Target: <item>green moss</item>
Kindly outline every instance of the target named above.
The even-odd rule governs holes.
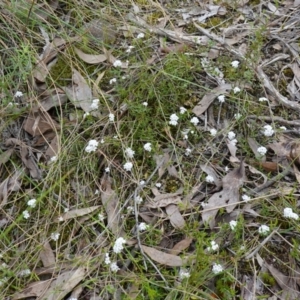
[[[264,272],[260,274],[262,280],[266,285],[273,286],[276,284],[276,281],[273,276],[272,276],[268,273],[266,272]]]

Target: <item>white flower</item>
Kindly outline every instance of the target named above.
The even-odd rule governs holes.
[[[67,207],[65,207],[64,210],[65,213],[69,211],[69,208]]]
[[[233,220],[232,219],[229,223],[229,225],[231,229],[231,230],[235,230],[235,229],[237,225],[237,221]]]
[[[228,136],[228,139],[231,140],[235,139],[236,135],[233,131],[230,131],[227,136]]]
[[[57,161],[58,157],[57,156],[53,156],[50,158],[50,162],[54,162]]]
[[[133,164],[130,162],[126,162],[123,167],[126,171],[131,171],[133,167]]]
[[[109,173],[110,171],[110,167],[106,167],[105,170],[106,173]]]
[[[269,100],[265,97],[261,97],[257,100],[259,100],[259,102],[265,102]]]
[[[280,129],[285,131],[286,130],[288,129],[284,126],[282,126],[278,128],[280,128]]]
[[[109,84],[111,85],[117,82],[117,79],[115,78],[113,78],[109,80]]]
[[[235,95],[236,94],[239,93],[241,90],[239,87],[234,87],[233,91]]]
[[[193,149],[187,148],[186,147],[185,154],[187,156],[189,156],[191,154],[192,150]]]
[[[298,214],[294,213],[291,208],[285,208],[283,213],[284,217],[288,218],[292,218],[293,219],[298,220],[299,217]]]
[[[133,213],[134,211],[134,207],[132,206],[128,206],[127,209],[128,214],[129,213]]]
[[[238,67],[240,63],[240,62],[236,60],[231,62],[231,66],[234,68],[238,68]]]
[[[94,110],[98,109],[99,105],[99,99],[95,99],[91,101],[93,102],[92,103],[90,107],[92,111],[93,110]]]
[[[225,95],[220,95],[218,96],[218,100],[220,103],[224,103],[225,101]]]
[[[72,297],[72,298],[67,299],[69,300],[78,300],[78,298],[77,298]]]
[[[265,155],[267,152],[267,148],[266,148],[262,146],[260,146],[257,150],[257,152],[261,155]]]
[[[114,253],[120,253],[124,248],[123,244],[127,243],[126,242],[126,241],[123,237],[119,237],[115,242],[113,248]]]
[[[27,204],[29,206],[32,208],[35,208],[36,206],[36,199],[32,199],[28,201]]]
[[[142,179],[139,183],[139,185],[143,186],[144,185],[147,183],[143,180]]]
[[[23,218],[26,219],[28,219],[30,216],[29,212],[26,210],[24,211],[23,211],[22,215],[23,213]]]
[[[179,279],[182,280],[186,278],[189,278],[190,276],[190,274],[188,270],[181,268],[180,267],[179,275]]]
[[[225,172],[228,172],[229,171],[229,167],[227,166],[225,166]]]
[[[235,146],[236,146],[236,145],[238,141],[235,139],[231,140],[230,139],[229,143]]]
[[[50,236],[53,241],[57,241],[59,239],[60,233],[56,232],[51,233],[51,236]]]
[[[24,269],[26,270],[21,270],[18,274],[19,277],[26,277],[30,275],[31,273],[30,269]]]
[[[251,199],[248,195],[244,194],[242,196],[242,200],[246,202],[247,202]]]
[[[258,231],[260,235],[264,235],[268,234],[268,233],[270,230],[269,226],[265,225],[261,225],[258,230]]]
[[[235,119],[238,120],[243,116],[239,113],[235,113],[237,114],[234,114]]]
[[[214,180],[213,176],[209,175],[207,175],[205,180],[207,181],[205,182],[212,183],[214,182]]]
[[[60,217],[59,215],[58,220],[60,222],[64,221],[64,219],[61,215]]]
[[[95,140],[90,140],[88,144],[85,149],[85,151],[89,153],[91,152],[95,152],[97,149],[99,143]]]
[[[218,250],[219,246],[215,241],[211,241],[211,247],[209,247],[208,246],[207,251],[211,252],[209,251],[214,251]]]
[[[222,265],[218,264],[214,264],[212,270],[212,271],[214,274],[218,274],[222,272],[223,272],[223,268]]]
[[[161,188],[162,184],[158,182],[159,183],[157,183],[154,185],[158,188]]]
[[[103,214],[99,213],[98,216],[99,221],[102,222],[104,221],[105,217]]]
[[[134,46],[130,46],[132,45],[128,46],[127,51],[126,49],[126,53],[131,53],[132,49],[134,49]]]
[[[143,198],[139,196],[135,197],[135,200],[136,204],[141,204],[143,202]]]
[[[117,264],[116,262],[112,262],[110,266],[110,268],[112,272],[116,272],[120,270],[120,269]]]
[[[172,114],[170,117],[170,119],[169,124],[175,126],[178,124],[178,120],[179,118],[176,114]]]
[[[83,115],[83,119],[84,119],[91,114],[89,112],[85,112]]]
[[[17,97],[22,97],[23,95],[24,94],[20,91],[17,91],[14,96]]]
[[[148,102],[143,102],[142,105],[146,107],[148,106]]]
[[[106,143],[105,142],[104,139],[101,139],[100,142],[102,144]]]
[[[141,222],[138,226],[138,230],[140,231],[144,231],[148,229],[149,228],[149,224],[148,226],[145,222]]]
[[[111,259],[110,261],[109,253],[105,253],[105,259],[104,263],[107,265],[111,264]]]
[[[186,108],[182,107],[180,107],[180,114],[184,114],[187,110]]]
[[[137,39],[141,39],[145,37],[144,33],[140,33],[137,35]]]
[[[213,128],[211,130],[210,128],[210,133],[212,136],[216,136],[217,132],[217,130]]]
[[[135,151],[130,148],[128,148],[125,150],[125,154],[126,154],[128,158],[133,158],[135,154]]]
[[[201,205],[203,209],[208,205],[208,203],[202,202]]]
[[[94,195],[98,195],[100,192],[98,189],[96,189]]]
[[[274,131],[271,125],[266,125],[264,126],[264,130],[263,134],[268,137],[272,136],[274,133]]]
[[[192,124],[196,126],[199,122],[199,119],[197,117],[193,117],[190,121]]]
[[[110,113],[109,114],[109,120],[110,122],[114,122],[114,118],[115,118],[114,114]]]
[[[146,143],[143,147],[145,151],[151,152],[152,148],[151,147],[151,143]]]
[[[117,67],[121,67],[122,65],[122,64],[121,60],[116,60],[113,64],[113,66],[117,68]]]

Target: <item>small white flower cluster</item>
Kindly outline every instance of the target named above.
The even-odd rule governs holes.
[[[266,225],[261,225],[258,229],[259,234],[263,236],[268,234],[269,230],[270,232],[270,227]]]
[[[31,273],[30,269],[23,269],[25,270],[21,270],[18,274],[19,277],[28,277]]]
[[[211,246],[207,248],[207,250],[208,252],[215,251],[219,249],[219,245],[214,241],[211,241]]]
[[[36,206],[37,199],[36,201],[36,199],[32,199],[28,201],[27,204],[29,206],[32,208],[35,208]]]
[[[213,128],[211,130],[210,128],[210,133],[212,136],[216,136],[217,132],[217,130]]]
[[[56,232],[51,233],[51,236],[50,236],[53,241],[57,241],[59,239],[60,233]]]
[[[109,84],[111,85],[117,82],[117,79],[115,78],[113,78],[109,80]]]
[[[54,163],[53,162],[57,161],[58,157],[56,156],[52,156],[49,161],[50,163]]]
[[[180,114],[184,114],[187,110],[185,107],[180,107]]]
[[[179,275],[179,279],[182,280],[190,277],[190,272],[187,270],[183,268],[180,268]]]
[[[147,183],[143,180],[141,180],[139,183],[140,186],[143,186]]]
[[[241,90],[239,87],[234,87],[233,92],[235,94],[239,93]]]
[[[249,195],[244,194],[243,196],[242,194],[242,200],[246,202],[247,202],[252,199],[250,198],[252,197],[247,196]]]
[[[99,99],[95,99],[91,101],[93,102],[92,103],[90,107],[92,111],[93,110],[94,110],[98,109],[99,105]]]
[[[283,212],[283,216],[287,218],[289,218],[297,220],[299,219],[299,215],[293,212],[294,211],[290,208],[285,208]]]
[[[233,131],[228,132],[228,136],[227,134],[229,140],[231,140],[235,139],[236,135]]]
[[[264,128],[263,134],[267,137],[269,137],[273,135],[274,133],[274,131],[271,125],[266,125],[262,128]]]
[[[239,113],[235,113],[234,116],[236,120],[238,120],[243,116]]]
[[[126,171],[131,171],[133,167],[133,163],[131,162],[126,162],[123,167]]]
[[[177,126],[178,124],[179,117],[175,114],[172,114],[170,117],[170,119],[169,124],[173,126]]]
[[[234,68],[238,68],[240,63],[240,62],[236,60],[231,62],[231,66]]]
[[[161,188],[162,184],[159,182],[154,185],[158,188]]]
[[[193,117],[190,121],[194,126],[197,126],[198,122],[199,124],[199,119],[197,117]]]
[[[212,183],[214,182],[214,180],[213,176],[209,175],[207,175],[205,180],[207,181],[205,182]]]
[[[128,158],[133,158],[135,154],[135,151],[128,147],[125,151],[125,155],[126,154]]]
[[[143,102],[142,105],[146,107],[148,106],[148,102]]]
[[[214,274],[218,274],[222,272],[223,272],[224,269],[223,269],[222,265],[218,264],[214,264],[212,270],[212,271]]]
[[[257,150],[258,153],[263,156],[264,155],[267,153],[267,148],[262,146],[260,146]]]
[[[126,51],[126,53],[131,53],[131,52],[135,47],[131,45],[129,45]]]
[[[140,231],[144,231],[148,229],[149,227],[149,225],[144,222],[141,222],[138,226],[138,230]]]
[[[217,97],[219,102],[222,103],[226,102],[225,101],[225,95],[220,95]]]
[[[99,221],[102,222],[104,221],[105,217],[103,214],[99,213],[98,216]]]
[[[109,116],[107,117],[109,117],[109,121],[112,122],[114,122],[114,118],[115,118],[114,114],[110,113],[109,112]]]
[[[123,237],[119,237],[115,242],[114,247],[113,245],[113,249],[114,253],[121,253],[121,252],[124,248],[123,244],[127,243],[126,242],[126,241]]]
[[[232,231],[233,230],[234,231],[237,225],[237,221],[233,220],[232,219],[229,223],[229,225]]]
[[[18,98],[23,96],[23,93],[21,91],[17,91],[14,96]]]
[[[152,148],[151,147],[151,143],[146,143],[146,145],[145,143],[143,147],[145,151],[151,152]]]
[[[144,33],[140,33],[137,35],[137,39],[142,39],[146,36],[145,35]]]
[[[136,205],[137,203],[138,205],[142,203],[143,202],[143,198],[141,196],[138,196],[136,197],[135,198]]]
[[[189,147],[185,149],[185,156],[189,156],[191,154],[192,150],[193,149],[190,149]]]
[[[95,140],[90,140],[88,144],[85,149],[85,151],[89,153],[91,152],[95,152],[97,149],[99,143]]]
[[[30,215],[28,211],[26,210],[24,210],[22,214],[23,214],[23,218],[25,219],[29,219]]]
[[[116,272],[120,270],[120,269],[117,264],[116,262],[111,262],[111,260],[109,256],[109,253],[106,253],[105,255],[105,259],[104,263],[107,265],[110,265],[110,269],[112,272]]]
[[[122,61],[120,60],[115,60],[115,63],[114,61],[113,65],[115,68],[122,67]]]
[[[265,97],[261,97],[257,100],[259,100],[259,102],[266,102],[269,100]]]

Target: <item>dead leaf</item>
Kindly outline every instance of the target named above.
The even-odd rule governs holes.
[[[104,174],[101,180],[101,200],[103,204],[107,214],[107,227],[112,230],[113,233],[117,236],[122,236],[124,233],[122,223],[121,216],[119,212],[119,200],[116,193],[111,187],[111,177],[106,174]]]
[[[4,165],[8,160],[9,162],[9,160],[11,156],[14,151],[14,149],[12,148],[5,151],[6,152],[1,153],[0,158],[0,167],[3,163]]]
[[[151,202],[148,202],[144,205],[147,207],[154,208],[165,207],[171,204],[177,204],[182,203],[181,201],[181,197],[178,196],[182,193],[170,193],[168,194],[160,194],[156,196],[155,197]]]
[[[52,140],[46,152],[45,153],[46,159],[48,160],[52,157],[57,156],[59,152],[59,141],[58,136],[56,133],[55,136]]]
[[[183,251],[189,247],[193,240],[192,238],[186,238],[182,240],[176,244],[175,244],[173,248],[169,250],[169,254],[177,255],[181,253]]]
[[[51,283],[51,280],[46,280],[48,281],[39,281],[31,283],[21,292],[15,294],[12,298],[12,300],[26,299],[30,297],[40,297],[47,289]]]
[[[143,246],[141,246],[144,252],[153,260],[163,265],[174,267],[179,267],[183,265],[183,263],[182,259],[178,256],[160,251],[153,248],[142,245]]]
[[[222,186],[222,182],[220,181],[218,176],[215,170],[211,167],[207,165],[200,165],[200,167],[204,173],[205,172],[208,175],[212,176],[214,180],[214,183],[218,189],[219,188]]]
[[[93,109],[91,109],[92,99],[93,101],[92,93],[91,89],[84,78],[83,77],[77,70],[73,68],[72,82],[72,86],[70,87],[62,87],[62,88],[66,93],[69,99],[73,104],[76,107],[81,107],[85,112],[89,112]]]
[[[208,201],[207,205],[205,206],[205,210],[203,210],[202,215],[203,222],[208,222],[211,228],[213,228],[215,224],[215,218],[218,212],[219,208],[224,207],[228,213],[232,212],[235,207],[236,207],[236,203],[240,201],[239,196],[239,189],[242,185],[244,181],[245,175],[245,169],[243,161],[242,161],[239,167],[235,169],[230,172],[222,179],[223,189],[222,191],[214,194]]]
[[[0,205],[0,208],[4,206],[7,202],[8,197],[11,192],[17,191],[21,188],[21,184],[19,181],[20,177],[21,179],[22,172],[20,171],[16,171],[13,176],[7,178],[1,182],[0,187],[0,200],[2,201]]]
[[[31,177],[34,179],[40,180],[42,177],[42,173],[38,166],[36,161],[31,150],[28,146],[23,143],[22,144],[20,149],[20,153],[22,161],[25,166],[29,171]]]
[[[45,241],[42,249],[39,254],[39,257],[42,262],[42,263],[45,268],[56,265],[55,264],[55,256],[51,247],[50,243],[47,241]]]
[[[194,107],[193,112],[198,117],[205,112],[215,99],[217,97],[222,94],[226,93],[229,90],[231,90],[231,85],[229,84],[223,84],[212,90],[204,96],[200,102]]]
[[[91,213],[100,208],[100,206],[93,206],[91,207],[71,210],[65,213],[61,216],[63,220],[64,221],[69,219],[73,219],[74,218],[83,216]],[[61,220],[57,221],[55,222],[60,222]]]
[[[61,107],[67,100],[68,98],[65,92],[57,87],[54,89],[50,90],[46,90],[41,96],[41,98],[38,103],[33,109],[34,112],[38,111],[42,106],[42,111],[49,111],[51,108],[59,106]]]
[[[84,53],[84,52],[77,48],[74,48],[75,53],[77,54],[80,59],[81,59],[85,62],[89,64],[98,64],[103,62],[107,60],[107,56],[103,54],[96,55],[88,54]]]
[[[180,229],[184,228],[185,224],[185,221],[181,214],[177,205],[171,204],[167,206],[166,207],[166,213],[168,214],[170,221],[170,222],[174,228]]]
[[[79,269],[69,271],[59,274],[57,278],[53,280],[51,284],[45,293],[36,300],[60,300],[62,299],[76,287],[81,280],[83,280],[87,273],[87,269],[86,269],[82,267],[77,268]]]

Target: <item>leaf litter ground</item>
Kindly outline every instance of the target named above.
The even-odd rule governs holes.
[[[182,6],[172,1],[159,4],[146,1],[100,4],[54,1],[36,4],[22,1],[9,5],[1,2],[2,68],[1,114],[0,255],[0,275],[1,295],[2,299],[299,299],[299,228],[298,224],[300,168],[299,157],[299,92],[300,80],[298,18],[299,4],[297,0],[280,2],[234,1],[197,2]]]

